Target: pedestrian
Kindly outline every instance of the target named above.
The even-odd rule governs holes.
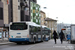
[[[63,31],[61,29],[61,33],[60,31],[59,35],[61,43],[62,45],[63,41],[64,37],[65,37]]]
[[[69,34],[66,35],[66,36],[68,43],[69,43],[71,39],[71,35]]]
[[[53,36],[55,43],[56,45],[57,34],[55,30],[54,29]]]

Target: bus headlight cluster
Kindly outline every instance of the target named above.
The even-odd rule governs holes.
[[[9,38],[13,38],[14,37],[9,35]]]
[[[29,37],[29,34],[26,36]]]
[[[10,39],[10,34],[9,37]]]

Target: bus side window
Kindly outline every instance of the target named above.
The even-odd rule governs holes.
[[[31,33],[32,28],[33,27],[29,26],[29,30]]]
[[[47,32],[50,33],[50,31]]]
[[[32,32],[34,32],[34,26],[32,26]]]
[[[34,27],[34,32],[37,32],[37,27]]]
[[[41,31],[41,29],[42,28],[38,27],[38,31]]]

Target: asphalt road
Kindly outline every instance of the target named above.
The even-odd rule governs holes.
[[[14,43],[13,44],[3,45],[0,46],[0,50],[74,50],[74,44],[69,44],[68,42],[64,41],[63,44],[61,44],[59,38],[57,41],[57,44],[54,44],[54,40],[51,40],[47,42],[43,42],[34,44],[24,44],[18,45]]]

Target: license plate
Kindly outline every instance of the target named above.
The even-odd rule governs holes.
[[[22,33],[18,33],[16,34],[20,34]]]
[[[16,36],[16,38],[21,38],[21,36]]]

